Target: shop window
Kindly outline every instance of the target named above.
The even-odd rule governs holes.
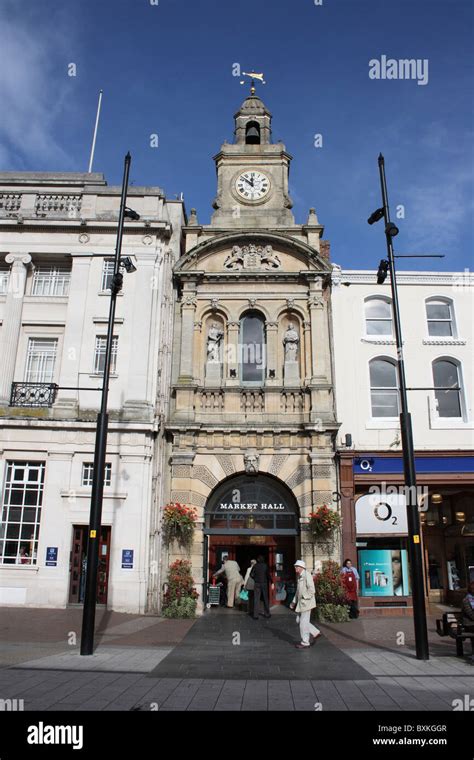
[[[392,360],[377,358],[370,361],[369,367],[370,371],[371,405],[372,417],[377,418],[393,418],[399,416],[399,405],[397,377],[397,372],[395,364]]]
[[[365,301],[365,310],[366,332],[367,336],[392,336],[392,317],[391,304],[389,300],[381,298],[370,298]]]
[[[439,417],[459,418],[462,417],[460,376],[459,369],[455,361],[448,359],[440,359],[433,362],[433,377],[435,389],[435,396],[437,404],[437,409]]]
[[[405,539],[366,539],[366,548],[358,550],[358,570],[360,577],[360,588],[361,596],[388,597],[399,597],[411,595],[410,576],[406,543]]]

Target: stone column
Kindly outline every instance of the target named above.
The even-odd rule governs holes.
[[[225,384],[228,386],[237,386],[240,384],[239,371],[239,337],[240,323],[237,321],[229,321],[227,324],[227,354],[225,357],[225,361],[227,366],[225,374]],[[235,370],[235,377],[231,377],[231,370]]]
[[[193,382],[194,373],[193,358],[193,342],[195,314],[197,301],[195,292],[187,292],[183,294],[181,306],[182,315],[181,334],[180,372],[179,383]]]
[[[90,269],[92,256],[77,256],[73,258],[65,328],[63,348],[58,385],[68,387],[76,387],[81,384],[79,379],[81,352],[83,337]],[[59,390],[57,400],[54,409],[54,415],[62,417],[73,417],[77,416],[78,398],[78,392],[73,390]],[[94,397],[99,394],[91,392],[85,398]],[[92,403],[97,399],[91,398]]]
[[[265,383],[267,386],[278,385],[282,384],[281,374],[282,370],[278,365],[278,322],[268,321],[266,324],[266,361],[267,375]],[[274,378],[270,378],[270,370],[274,370],[275,374]]]
[[[31,255],[25,254],[9,253],[5,258],[6,263],[11,264],[10,276],[5,309],[5,316],[1,333],[0,356],[1,367],[0,380],[0,405],[8,405],[10,401],[12,383],[14,379],[14,375],[21,328],[21,321],[27,274],[27,266],[31,261]]]
[[[156,251],[134,253],[137,261],[137,271],[130,276],[124,275],[124,290],[134,287],[132,319],[131,324],[131,342],[129,358],[129,370],[124,407],[126,417],[144,417],[148,419],[152,413],[153,406],[152,391],[152,366],[150,362],[153,346],[153,336],[156,328],[161,329],[162,325],[157,323],[156,314],[156,303],[163,294],[161,287],[156,294],[152,284],[159,281]]]
[[[310,315],[311,326],[312,372],[311,382],[316,384],[330,382],[329,341],[327,318],[327,306],[322,291],[320,283],[311,283],[311,289],[308,304]]]
[[[311,359],[312,354],[311,345],[311,323],[309,320],[305,320],[303,324],[303,334],[304,356],[304,377],[306,385],[310,383],[312,374]]]

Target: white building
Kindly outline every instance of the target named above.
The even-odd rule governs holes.
[[[434,601],[457,603],[469,580],[474,578],[474,460],[473,375],[474,275],[466,273],[402,272],[397,274],[409,408],[411,412],[421,512],[427,598]],[[343,521],[343,555],[358,564],[364,605],[374,608],[411,606],[406,549],[406,515],[400,487],[403,483],[403,467],[400,434],[395,342],[389,278],[383,285],[377,285],[375,272],[342,270],[334,266],[332,299],[337,415],[341,425],[338,437]]]
[[[4,173],[0,175],[0,393],[0,491],[2,499],[0,530],[0,604],[61,607],[82,601],[97,411],[101,386],[113,264],[121,187],[108,187],[102,174]],[[126,220],[121,255],[132,257],[137,272],[126,274],[117,305],[109,400],[109,429],[99,565],[98,601],[115,610],[135,613],[157,610],[159,583],[159,513],[163,498],[165,445],[162,428],[168,405],[172,319],[172,265],[179,258],[184,210],[182,201],[169,201],[158,187],[129,187],[127,203],[140,215],[139,221]]]

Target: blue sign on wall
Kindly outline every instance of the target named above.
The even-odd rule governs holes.
[[[57,566],[58,552],[58,547],[47,547],[46,552],[46,563],[45,561],[46,566],[50,566],[53,567]]]
[[[122,569],[133,569],[134,550],[128,549],[122,551]]]
[[[416,457],[415,461],[416,471],[418,474],[441,473],[457,473],[466,472],[470,473],[474,472],[474,457],[470,456],[462,456],[458,457],[448,456],[443,457]],[[403,474],[403,459],[400,457],[385,457],[368,454],[354,459],[353,469],[356,474]]]

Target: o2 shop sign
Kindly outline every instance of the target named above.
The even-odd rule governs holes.
[[[379,535],[383,534],[404,535],[408,534],[406,499],[405,495],[396,493],[370,493],[362,496],[355,502],[356,531],[358,535]]]

